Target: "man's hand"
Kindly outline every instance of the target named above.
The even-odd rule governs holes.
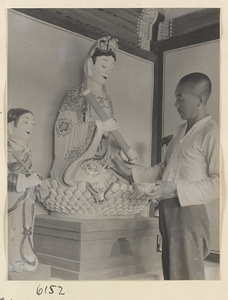
[[[177,188],[175,183],[171,182],[162,181],[158,181],[155,183],[159,184],[159,188],[152,192],[148,193],[145,194],[148,196],[150,196],[154,199],[160,200],[161,199],[165,199],[173,197],[177,195]]]

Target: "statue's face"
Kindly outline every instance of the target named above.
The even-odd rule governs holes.
[[[91,80],[101,85],[104,85],[108,79],[112,72],[114,68],[115,62],[114,58],[111,56],[98,56],[96,59],[96,60],[95,64],[91,63],[91,75],[89,76]]]
[[[33,115],[31,113],[27,113],[25,114],[24,114],[20,117],[16,126],[13,126],[12,134],[11,137],[16,140],[24,142],[28,142],[27,141],[30,137],[33,131],[34,124],[35,120]]]

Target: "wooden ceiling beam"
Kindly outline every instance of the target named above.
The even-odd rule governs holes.
[[[183,36],[180,36],[162,41],[155,42],[151,42],[151,49],[154,53],[158,53],[166,51],[180,48],[198,44],[214,40],[218,40],[220,38],[219,33],[219,26],[214,25],[210,27],[199,30],[196,32],[191,32]]]
[[[125,39],[129,39],[125,41],[130,42],[137,45],[137,27],[132,25],[133,24],[125,20],[121,17],[116,16],[111,18],[107,13],[102,13],[99,9],[95,10],[91,9],[15,9],[22,13],[33,17],[41,20],[67,29],[76,32],[76,28],[75,24],[79,23],[87,27],[95,28],[105,32],[113,32]],[[135,20],[136,25],[138,20]]]
[[[103,11],[100,9],[89,9],[83,10],[79,9],[78,12],[89,14],[96,17],[100,18],[105,22],[106,22],[110,23],[109,27],[113,24],[126,30],[133,33],[134,35],[137,34],[137,18],[133,16],[132,21],[128,19],[130,15],[130,14],[127,15],[122,13],[122,10],[118,9],[107,10]]]
[[[123,23],[115,24],[112,18],[108,19],[107,15],[103,16],[97,12],[93,14],[89,9],[87,12],[87,9],[81,10],[82,9],[77,9],[74,13],[70,14],[71,13],[67,11],[69,10],[64,10],[64,13],[66,17],[68,15],[74,18],[71,19],[74,21],[79,21],[83,23],[83,21],[86,27],[92,31],[96,28],[98,28],[107,32],[110,32],[110,35],[118,37],[120,37],[127,40],[125,41],[136,45],[137,43],[137,32],[135,27],[135,32],[130,31],[129,29],[124,26],[120,25]],[[64,25],[64,19],[63,21],[63,27]]]
[[[95,40],[109,34],[114,37],[117,37],[119,41],[119,46],[120,50],[124,51],[147,60],[154,61],[158,58],[152,52],[140,49],[137,45],[137,32],[134,33],[127,29],[121,27],[121,21],[118,25],[108,22],[108,20],[103,20],[100,16],[98,17],[91,13],[93,11],[85,12],[85,10],[71,9],[73,10],[59,9],[14,9],[19,12],[40,20],[71,31]],[[136,15],[136,11],[134,9],[133,13]],[[117,13],[116,9],[114,13]],[[120,19],[123,17],[121,15]],[[135,21],[137,22],[137,18]]]
[[[112,14],[113,12],[114,14],[116,10],[118,10],[118,16],[122,18],[127,20],[133,24],[137,24],[137,20],[140,14],[142,9],[136,8],[137,9],[129,8],[130,9],[122,8],[117,8],[119,9],[102,9],[106,12]]]
[[[164,40],[158,41],[151,41],[151,51],[157,53],[169,50],[188,46],[205,42],[212,40],[220,39],[220,9],[213,8],[201,10],[184,16],[176,18],[171,21],[172,25],[172,35],[168,38]]]
[[[195,32],[204,28],[207,28],[219,23],[220,19],[220,9],[216,8],[208,8],[210,9],[205,9],[183,16],[174,19],[173,26],[173,37],[182,36],[192,32]]]
[[[72,31],[78,33],[78,26],[85,27],[83,32],[89,32],[86,36],[95,34],[97,39],[97,33],[103,32],[110,35],[118,37],[123,40],[127,43],[131,45],[137,45],[137,35],[136,28],[134,33],[125,28],[122,28],[121,25],[122,24],[118,25],[108,22],[100,17],[87,12],[84,10],[77,10],[73,13],[66,9],[61,9],[57,10],[51,9],[16,9],[20,12],[41,20]],[[89,30],[91,33],[90,35]]]

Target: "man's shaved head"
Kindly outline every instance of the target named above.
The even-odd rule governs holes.
[[[186,86],[187,87],[191,89],[193,93],[194,93],[198,96],[200,96],[204,95],[207,101],[211,93],[212,87],[211,82],[208,76],[202,73],[200,73],[194,72],[196,73],[191,73],[185,76],[179,81],[178,85]]]

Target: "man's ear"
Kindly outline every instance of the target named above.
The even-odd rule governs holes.
[[[200,97],[199,95],[199,106],[203,104],[206,104],[207,100],[205,95],[201,95]]]
[[[92,65],[93,63],[92,58],[89,58],[87,62],[87,66],[88,76],[91,76],[92,74]]]

